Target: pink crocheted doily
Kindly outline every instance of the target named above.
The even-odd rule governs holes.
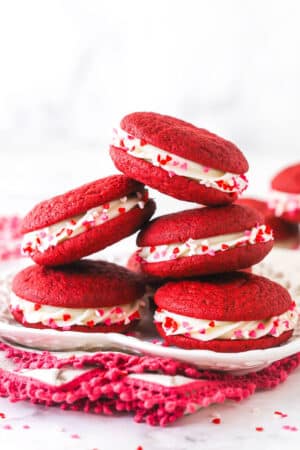
[[[136,422],[145,422],[150,425],[166,426],[184,415],[194,413],[200,408],[206,407],[213,403],[221,403],[228,399],[239,401],[248,397],[258,390],[275,388],[278,384],[286,380],[287,376],[300,364],[300,353],[275,363],[260,372],[239,376],[218,372],[200,370],[190,365],[172,360],[157,357],[135,356],[120,353],[104,352],[80,355],[68,354],[64,357],[58,357],[48,352],[37,353],[0,343],[0,396],[7,397],[12,401],[28,400],[34,403],[74,410],[109,415],[124,413],[131,414]]]

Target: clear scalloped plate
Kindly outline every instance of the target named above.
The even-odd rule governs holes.
[[[149,313],[145,315],[144,319],[136,331],[135,336],[131,336],[115,333],[88,333],[65,331],[31,329],[23,327],[15,321],[9,313],[8,304],[10,286],[12,275],[2,271],[0,279],[0,337],[12,343],[41,350],[58,351],[103,351],[107,350],[124,352],[136,354],[147,354],[176,359],[193,364],[201,368],[228,371],[240,374],[259,370],[275,361],[296,353],[300,351],[300,323],[295,331],[293,337],[286,343],[280,346],[264,350],[256,350],[238,353],[221,353],[205,350],[187,350],[174,347],[164,347],[154,329]],[[254,267],[255,273],[266,276],[281,284],[287,288],[296,302],[300,305],[300,283],[298,274],[300,273],[300,251],[274,249],[263,262]],[[106,253],[101,256],[119,263],[124,261],[126,257],[117,257],[110,253]],[[15,263],[19,269],[20,263]]]

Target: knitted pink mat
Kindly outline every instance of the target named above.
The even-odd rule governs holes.
[[[145,422],[150,425],[164,426],[172,423],[184,415],[194,413],[199,409],[214,403],[221,403],[228,399],[239,401],[252,395],[255,391],[274,388],[280,383],[286,380],[288,376],[300,363],[300,353],[277,362],[259,372],[237,377],[226,373],[200,370],[190,365],[173,360],[159,357],[135,356],[119,353],[106,352],[71,354],[68,352],[59,354],[22,349],[0,342],[0,396],[9,398],[13,402],[29,399],[32,403],[106,415],[131,414],[136,422]],[[19,230],[20,218],[14,217],[0,217],[0,262],[19,257],[20,237]]]
[[[226,399],[239,401],[248,397],[258,390],[275,388],[278,384],[286,380],[288,376],[300,363],[300,353],[277,362],[259,372],[237,377],[226,373],[199,370],[190,365],[176,361],[159,357],[135,356],[120,353],[104,352],[66,356],[58,356],[49,352],[38,353],[0,343],[0,396],[9,398],[12,402],[28,400],[33,403],[99,414],[114,415],[122,413],[131,414],[136,422],[145,422],[150,425],[164,426],[172,423],[184,415],[194,413],[199,409],[217,403],[223,403]]]

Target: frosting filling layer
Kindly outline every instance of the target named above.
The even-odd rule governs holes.
[[[110,220],[115,218],[127,212],[136,207],[143,209],[147,200],[148,192],[146,189],[143,193],[138,192],[122,198],[114,200],[94,208],[90,209],[83,214],[64,220],[44,228],[25,234],[22,241],[21,248],[22,254],[29,256],[38,251],[42,253],[49,249],[68,239],[72,238],[92,228],[103,224]]]
[[[72,326],[82,326],[93,327],[97,325],[103,325],[107,326],[114,325],[127,325],[134,320],[140,319],[140,309],[144,305],[144,301],[140,299],[128,304],[121,304],[116,306],[93,308],[76,308],[58,307],[40,304],[25,300],[12,293],[10,299],[10,308],[12,312],[22,313],[23,321],[30,324],[34,324],[41,323],[46,326],[53,328],[61,328],[66,330]]]
[[[220,321],[199,319],[180,315],[160,308],[155,312],[154,321],[161,324],[163,329],[167,336],[176,335],[181,335],[202,341],[208,341],[216,339],[226,339],[230,340],[243,339],[257,339],[269,335],[275,337],[279,336],[286,331],[293,330],[296,326],[298,318],[298,313],[294,301],[289,310],[278,316],[271,317],[263,320],[245,321],[232,322],[228,321]]]
[[[292,213],[300,211],[300,194],[294,194],[273,190],[269,193],[269,197],[268,206],[269,208],[274,211],[275,216],[279,217],[283,214],[287,212],[288,213]]]
[[[240,194],[248,187],[248,180],[244,174],[235,174],[214,169],[186,159],[149,144],[141,139],[136,138],[130,135],[120,128],[113,129],[113,136],[112,145],[125,150],[131,156],[142,159],[168,172],[170,179],[175,175],[182,176],[192,179],[209,188],[213,188],[223,192]]]
[[[273,240],[273,230],[267,225],[260,225],[244,232],[215,236],[204,239],[189,239],[185,242],[147,247],[141,247],[138,251],[137,258],[142,262],[152,263],[177,259],[183,257],[198,255],[207,255],[214,256],[216,253],[225,251],[237,247],[241,247],[247,245],[251,245],[259,243],[264,243]]]

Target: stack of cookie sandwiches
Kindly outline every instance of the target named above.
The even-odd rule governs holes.
[[[68,330],[90,332],[123,332],[139,321],[145,287],[140,277],[127,269],[105,261],[81,260],[80,259],[107,247],[136,232],[154,214],[156,206],[153,200],[148,198],[148,192],[142,184],[123,175],[113,175],[85,185],[42,202],[33,208],[23,220],[22,229],[24,236],[22,246],[23,254],[31,257],[36,264],[26,268],[16,275],[13,281],[10,305],[11,312],[15,319],[24,326],[36,328],[50,328],[62,331]]]
[[[150,285],[156,289],[154,319],[158,332],[167,343],[188,349],[206,349],[225,352],[233,352],[264,348],[281,344],[292,335],[298,316],[290,295],[283,287],[265,278],[252,274],[249,268],[263,259],[273,247],[273,231],[261,209],[235,202],[247,186],[248,163],[241,151],[232,143],[210,132],[178,119],[154,113],[136,112],[125,117],[114,131],[110,154],[116,166],[125,175],[114,175],[89,183],[40,203],[29,212],[22,222],[23,242],[21,251],[36,263],[18,273],[13,280],[10,309],[15,319],[25,327],[50,328],[60,331],[105,332],[124,332],[139,322],[146,287]],[[127,268],[101,260],[83,259],[138,231],[137,248],[129,260]],[[150,220],[155,211],[155,203],[149,196],[145,184],[177,199],[194,203],[197,207]]]
[[[146,282],[159,286],[154,296],[156,307],[154,319],[158,331],[166,343],[189,349],[206,349],[225,352],[233,352],[272,347],[286,341],[291,336],[298,317],[293,300],[283,287],[263,277],[252,274],[248,267],[260,262],[272,249],[274,237],[272,229],[259,209],[248,205],[234,203],[247,186],[248,163],[241,151],[232,143],[214,134],[178,119],[153,113],[137,112],[123,118],[119,128],[114,129],[114,135],[110,153],[116,167],[128,176],[177,199],[200,204],[200,207],[158,217],[144,225],[137,238],[138,250],[129,258],[128,267],[138,273],[144,273]]]

